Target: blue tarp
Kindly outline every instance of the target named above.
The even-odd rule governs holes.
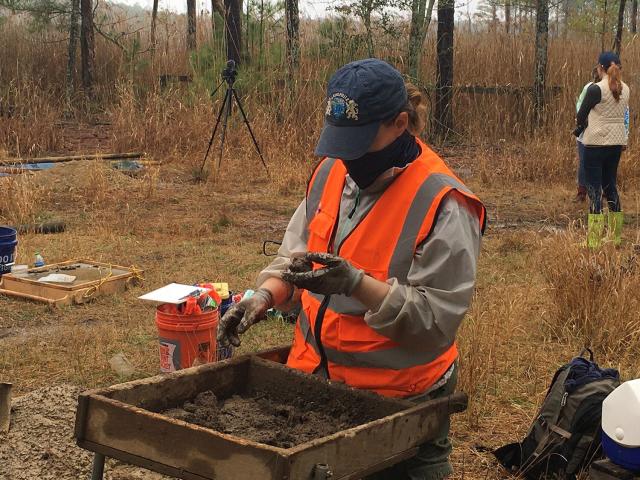
[[[30,163],[18,164],[14,166],[22,168],[24,169],[37,171],[38,170],[45,170],[50,169],[57,165],[57,164],[52,162],[49,162],[45,163]]]

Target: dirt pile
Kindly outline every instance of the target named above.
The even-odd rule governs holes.
[[[356,410],[346,405],[333,405],[329,407],[305,398],[299,398],[292,404],[285,404],[260,391],[250,395],[235,395],[225,400],[218,400],[212,391],[206,391],[201,393],[191,401],[187,401],[182,407],[168,410],[162,413],[171,417],[218,431],[261,443],[283,448],[288,448],[362,424],[372,419],[363,419]]]
[[[11,428],[8,434],[0,434],[0,480],[76,480],[90,477],[93,454],[76,446],[73,435],[77,398],[82,389],[71,385],[59,385],[39,389],[21,397],[13,398],[12,405]],[[160,480],[169,478],[141,469],[119,464],[114,461],[109,461],[105,470],[105,480]]]

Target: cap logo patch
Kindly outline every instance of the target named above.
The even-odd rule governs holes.
[[[343,93],[335,93],[329,97],[325,114],[326,116],[330,116],[337,120],[341,120],[345,118],[357,121],[358,119],[358,104]]]

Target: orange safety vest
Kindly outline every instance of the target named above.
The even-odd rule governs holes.
[[[455,190],[472,200],[476,206],[480,225],[484,230],[485,210],[479,199],[469,191],[434,152],[418,140],[422,153],[388,187],[355,229],[335,248],[331,245],[338,222],[340,204],[347,171],[342,161],[330,158],[324,159],[313,174],[307,190],[308,251],[336,253],[381,282],[394,277],[402,284],[407,284],[407,277],[416,250],[433,229],[440,203],[448,192]],[[357,388],[371,390],[390,397],[406,397],[424,392],[443,376],[458,356],[456,344],[444,345],[437,351],[418,351],[407,348],[380,334],[366,324],[363,317],[368,309],[354,298],[341,295],[322,296],[305,290],[302,295],[302,309],[296,325],[293,345],[286,365],[310,373],[319,373]]]

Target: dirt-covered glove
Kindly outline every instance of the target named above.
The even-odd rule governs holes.
[[[226,347],[230,343],[236,347],[240,346],[240,340],[239,335],[243,333],[256,323],[264,319],[267,311],[274,305],[273,296],[270,291],[264,288],[259,288],[251,297],[244,299],[230,308],[220,321],[217,333],[217,340],[220,345]]]
[[[293,284],[299,288],[307,290],[316,293],[325,295],[338,294],[351,295],[362,279],[364,275],[364,271],[357,269],[346,260],[340,257],[325,253],[316,253],[312,252],[304,255],[303,260],[320,264],[322,268],[314,270],[299,272],[289,270],[282,273],[282,279]]]

